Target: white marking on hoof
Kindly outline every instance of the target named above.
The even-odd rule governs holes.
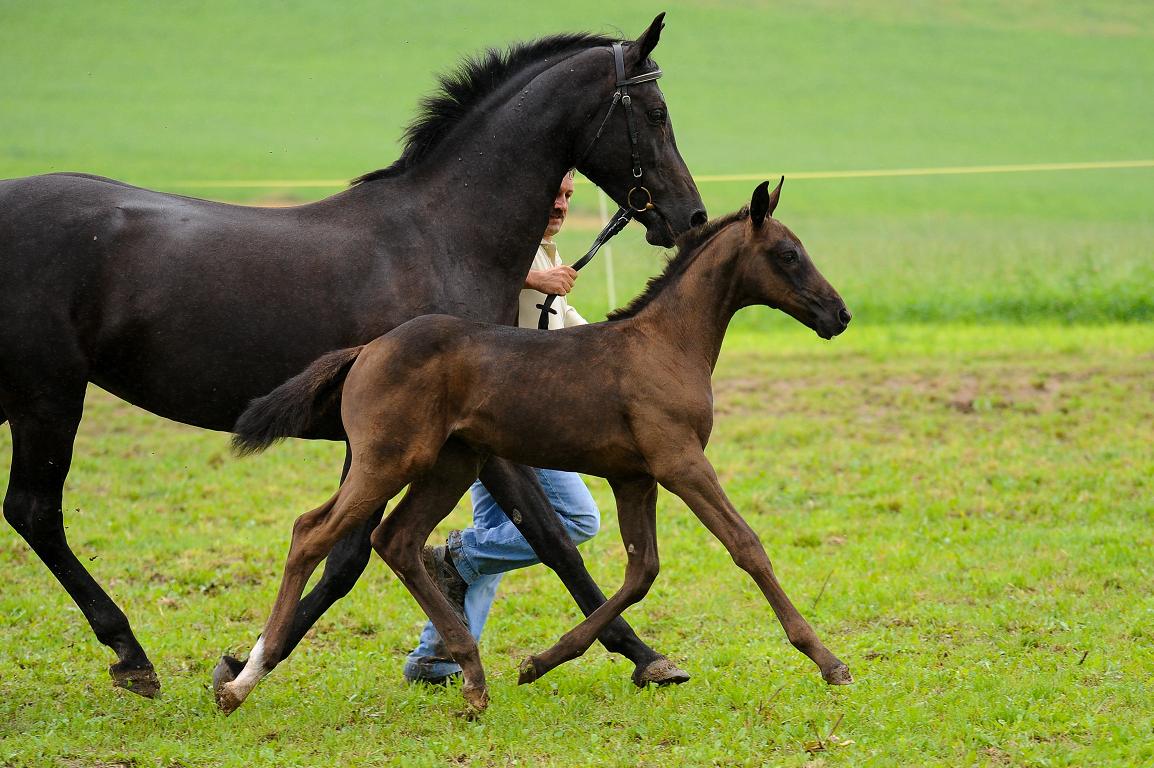
[[[223,689],[235,702],[233,709],[239,706],[262,678],[269,672],[264,663],[264,642],[262,634],[252,649],[244,667],[234,680],[224,685]]]

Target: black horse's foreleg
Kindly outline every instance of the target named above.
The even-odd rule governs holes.
[[[586,617],[607,601],[606,597],[590,575],[577,548],[568,537],[558,516],[530,468],[514,464],[493,456],[481,471],[480,480],[532,547],[541,562],[556,572]],[[632,679],[637,685],[677,683],[685,682],[689,676],[641,640],[623,618],[618,617],[597,637],[609,651],[623,655],[637,665]]]
[[[34,403],[4,409],[10,418],[12,435],[12,464],[8,489],[4,501],[4,517],[27,542],[62,585],[85,616],[98,640],[116,652],[118,660],[109,670],[115,684],[147,697],[156,696],[160,687],[153,666],[131,630],[127,617],[90,574],[69,547],[65,533],[62,510],[62,491],[70,465],[75,434],[82,411],[84,386],[82,381],[66,402]]]

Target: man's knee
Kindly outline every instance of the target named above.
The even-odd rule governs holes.
[[[570,535],[575,544],[580,544],[591,539],[598,533],[600,526],[600,519],[599,510],[591,500],[589,506],[576,511],[568,516],[567,525]]]

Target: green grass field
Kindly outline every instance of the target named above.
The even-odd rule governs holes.
[[[86,170],[172,191],[250,201],[305,200],[333,192],[337,188],[215,187],[212,182],[342,180],[390,163],[418,100],[462,55],[510,40],[565,29],[621,30],[635,37],[657,10],[622,10],[601,0],[566,9],[531,4],[501,13],[485,5],[342,3],[338,12],[320,4],[205,3],[2,3],[0,15],[0,176],[14,176],[56,170]],[[683,155],[696,175],[744,174],[1154,159],[1154,102],[1148,95],[1154,72],[1154,12],[1143,2],[1029,2],[1007,9],[991,2],[912,3],[874,0],[862,3],[682,2],[668,5],[668,26],[656,55]],[[847,294],[859,317],[882,321],[1107,322],[1151,320],[1154,168],[1126,170],[886,179],[788,181],[781,212]],[[618,301],[625,301],[659,265],[660,257],[633,232],[616,244]],[[724,213],[745,202],[755,182],[702,183],[703,196],[712,213]],[[582,285],[592,317],[608,309],[603,274],[594,266]],[[564,252],[581,252],[593,233],[573,226],[563,237]],[[594,210],[590,187],[581,187],[577,204]]]
[[[844,179],[787,179],[778,216],[795,230],[856,315],[848,333],[829,343],[765,308],[739,314],[718,368],[713,459],[732,498],[761,535],[788,592],[858,681],[834,691],[789,644],[755,588],[677,500],[663,496],[659,514],[664,570],[647,600],[627,613],[640,634],[695,675],[678,689],[635,692],[626,665],[598,649],[527,688],[514,685],[519,659],[550,644],[578,615],[550,573],[532,568],[507,578],[483,644],[494,704],[478,721],[463,720],[458,693],[406,688],[399,673],[422,616],[380,562],[232,719],[214,713],[207,676],[221,651],[247,651],[271,605],[293,517],[331,493],[341,458],[335,445],[296,443],[244,462],[229,457],[226,437],[167,423],[93,390],[65,497],[69,541],[129,614],[166,687],[153,703],[112,689],[102,668],[112,661],[61,589],[11,528],[0,531],[0,766],[435,765],[1148,765],[1154,762],[1154,604],[1149,553],[1154,545],[1154,168],[1111,170]],[[254,203],[316,199],[337,187],[232,186],[238,182],[345,179],[391,162],[418,100],[463,53],[557,30],[588,29],[638,34],[659,9],[670,12],[656,58],[683,156],[699,176],[1154,159],[1154,9],[1146,2],[989,2],[689,1],[642,8],[599,1],[566,6],[372,3],[0,3],[0,178],[57,170],[84,170],[176,192]],[[614,242],[614,281],[622,303],[659,269],[664,255],[631,230]],[[619,584],[624,562],[606,484],[593,480],[605,531],[583,549],[591,571],[607,589]],[[561,236],[562,252],[575,259],[594,234],[595,193],[580,185],[575,218]],[[572,300],[592,319],[609,309],[603,262],[582,273]],[[702,182],[702,194],[713,215],[745,203],[755,182]],[[468,521],[460,508],[442,530]]]

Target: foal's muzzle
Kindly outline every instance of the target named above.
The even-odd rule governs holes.
[[[822,313],[814,329],[821,338],[829,340],[845,331],[853,315],[843,303],[837,310],[829,314]]]

